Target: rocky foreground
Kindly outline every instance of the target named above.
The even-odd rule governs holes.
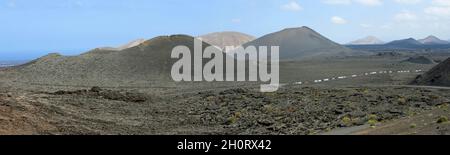
[[[69,91],[43,92],[3,89],[0,93],[0,134],[269,134],[277,135],[281,134],[300,135],[319,134],[341,128],[366,125],[375,127],[386,122],[399,119],[405,119],[438,109],[448,110],[448,106],[450,102],[450,90],[423,88],[391,87],[383,87],[369,88],[365,87],[353,88],[332,88],[289,86],[275,93],[261,93],[253,90],[244,88],[201,92],[197,93],[159,96],[131,91],[117,90],[106,90],[98,87]],[[427,123],[440,125],[439,129],[433,128],[426,134],[450,134],[450,125],[444,118],[449,117],[444,115],[436,115]]]

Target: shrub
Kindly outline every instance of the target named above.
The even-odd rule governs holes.
[[[374,114],[370,114],[372,115],[368,115],[368,124],[373,127],[377,125],[376,124],[378,123],[378,116]]]
[[[375,127],[378,122],[377,120],[369,120],[368,123],[371,127]]]
[[[352,119],[348,116],[346,116],[342,118],[342,121],[344,125],[348,126],[352,125]]]
[[[444,123],[448,122],[448,118],[445,116],[440,116],[437,121],[437,123],[441,124]]]
[[[405,105],[407,101],[405,97],[399,97],[397,101],[398,101],[398,104],[403,105]]]
[[[378,116],[374,114],[370,114],[372,115],[368,115],[368,119],[371,120],[378,120]]]

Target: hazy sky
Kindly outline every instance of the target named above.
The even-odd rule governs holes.
[[[65,54],[75,54],[100,46],[116,46],[138,38],[148,39],[159,35],[178,34],[187,34],[195,36],[211,32],[222,31],[238,31],[250,34],[257,37],[289,27],[309,26],[329,38],[340,43],[344,43],[370,35],[374,35],[386,41],[411,37],[422,38],[432,34],[446,40],[450,39],[450,0],[0,0],[0,60],[11,59],[27,59],[36,57],[49,52],[59,52]]]

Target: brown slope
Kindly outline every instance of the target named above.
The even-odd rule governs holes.
[[[113,50],[118,51],[123,50],[129,48],[131,48],[137,46],[142,43],[146,41],[145,39],[138,39],[134,40],[123,45],[116,47],[106,47],[96,48],[99,50]]]
[[[217,33],[212,33],[204,35],[198,37],[198,39],[202,40],[212,45],[219,47],[219,48],[223,49],[227,46],[239,46],[255,39],[256,38],[250,35],[238,32],[215,32]]]

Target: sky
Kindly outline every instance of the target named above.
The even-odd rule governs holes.
[[[419,39],[434,35],[445,40],[450,40],[450,0],[38,0],[0,0],[0,60],[15,60],[32,59],[54,51],[67,55],[75,55],[97,47],[112,46],[118,46],[139,38],[149,39],[160,35],[185,34],[196,36],[208,33],[222,31],[238,31],[259,37],[286,28],[308,26],[334,41],[342,44],[371,35],[386,41],[401,39],[412,37]]]

